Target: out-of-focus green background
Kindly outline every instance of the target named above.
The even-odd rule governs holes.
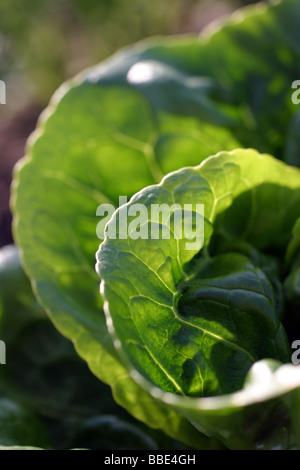
[[[83,69],[104,59],[120,48],[144,38],[156,35],[167,35],[191,33],[199,33],[209,23],[217,18],[254,1],[230,0],[51,0],[1,0],[0,5],[0,79],[6,82],[7,103],[0,105],[0,246],[11,242],[11,216],[9,210],[9,190],[12,168],[16,161],[23,156],[26,139],[34,128],[38,116],[57,87],[65,80],[71,77]]]

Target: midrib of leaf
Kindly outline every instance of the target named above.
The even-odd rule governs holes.
[[[224,338],[223,337],[212,332],[191,322],[189,322],[183,319],[177,311],[177,307],[173,305],[172,309],[175,317],[180,323],[192,328],[194,328],[201,331],[206,334],[217,339],[233,348],[238,350],[244,353],[250,358],[253,363],[256,361],[254,357],[247,351],[241,347],[236,344],[229,341]],[[223,306],[224,305],[223,303],[218,301],[213,301]]]
[[[146,99],[143,97],[144,104],[146,105],[148,114],[151,120],[153,126],[151,139],[152,143],[142,141],[123,133],[115,126],[102,118],[101,121],[101,125],[109,134],[115,141],[127,147],[132,148],[139,151],[144,155],[150,172],[152,176],[155,183],[159,183],[164,176],[164,174],[161,169],[159,165],[154,151],[153,144],[158,138],[158,125],[156,121],[155,117]],[[97,120],[99,121],[99,115],[103,116],[98,110],[93,108],[93,112],[95,115]],[[93,102],[97,104],[97,99]]]
[[[126,342],[128,344],[132,343],[139,347],[141,347],[146,350],[149,355],[153,361],[159,368],[171,383],[173,384],[180,394],[186,396],[181,388],[173,378],[169,374],[165,369],[162,364],[158,361],[147,346],[146,344],[141,344],[133,340],[130,340]]]
[[[164,174],[161,170],[157,161],[153,147],[150,143],[140,141],[122,133],[116,130],[113,135],[114,139],[118,142],[124,145],[137,150],[144,154],[146,160],[150,171],[152,175],[154,182],[159,183],[164,176]]]

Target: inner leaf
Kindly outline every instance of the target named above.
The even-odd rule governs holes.
[[[276,297],[271,283],[263,271],[257,267],[245,256],[238,253],[227,253],[214,258],[199,260],[200,268],[195,278],[182,283],[180,296],[177,307],[182,323],[179,334],[170,340],[182,354],[186,354],[187,344],[189,356],[182,364],[182,373],[180,377],[185,393],[189,395],[212,395],[229,393],[242,387],[246,374],[253,363],[264,358],[275,358],[285,362],[289,360],[288,349],[284,331],[276,312]]]

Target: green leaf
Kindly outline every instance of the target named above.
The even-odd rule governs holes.
[[[278,258],[273,254],[272,255],[263,253],[259,251],[247,242],[239,240],[230,240],[217,236],[211,244],[210,249],[212,254],[217,255],[227,253],[239,253],[245,256],[258,268],[262,270],[271,284],[274,292],[278,317],[282,320],[284,318],[285,310],[285,301],[282,283],[281,281],[282,273],[282,264]]]
[[[290,348],[285,342],[285,336],[276,312],[276,299],[269,281],[265,274],[247,258],[237,253],[227,253],[208,260],[198,260],[199,267],[193,280],[184,281],[180,287],[181,296],[177,306],[177,313],[180,319],[177,327],[178,331],[174,337],[170,329],[168,330],[174,350],[180,350],[185,357],[181,358],[178,378],[183,384],[183,390],[187,395],[204,396],[223,394],[238,390],[242,387],[246,374],[253,363],[260,359],[268,357],[288,362],[290,358]],[[167,359],[173,368],[172,356]]]
[[[205,396],[235,392],[240,389],[250,368],[259,360],[270,358],[285,362],[290,361],[291,351],[278,315],[276,292],[268,275],[247,256],[230,252],[213,256],[210,252],[210,242],[217,238],[243,240],[258,249],[270,250],[283,248],[300,213],[300,171],[284,164],[267,155],[261,155],[253,150],[237,150],[229,153],[224,152],[208,159],[197,167],[180,170],[169,175],[159,185],[146,188],[134,196],[129,203],[117,210],[106,228],[106,237],[99,250],[97,268],[102,280],[102,291],[106,300],[105,308],[108,324],[116,346],[138,383],[147,383],[146,389],[159,396],[167,392],[169,404],[177,403],[176,395]],[[188,204],[192,199],[194,212],[200,204],[204,204],[204,240],[202,250],[198,243],[193,250],[186,250],[189,233],[179,240],[172,236],[166,239],[151,239],[133,238],[120,221],[124,212],[130,213],[130,207],[136,204],[143,204],[147,207],[149,228],[156,220],[151,208],[156,204]],[[197,408],[201,401],[187,399],[178,403],[197,403],[197,407],[191,406],[191,413],[186,413],[184,406],[173,406],[191,419],[200,431],[219,438],[229,447],[243,445],[254,446],[253,437],[238,439],[237,429],[230,431],[230,419],[225,421],[230,437],[224,438],[225,430],[218,430],[217,420],[211,425]],[[174,228],[169,212],[162,223]],[[109,238],[112,226],[117,228],[116,237]],[[224,409],[224,413],[230,415],[230,409]]]
[[[86,419],[101,413],[116,413],[122,410],[116,406],[111,396],[109,388],[100,382],[91,374],[86,365],[77,355],[71,342],[66,339],[58,333],[33,295],[30,283],[21,266],[17,248],[13,246],[8,246],[0,250],[0,338],[5,341],[6,346],[7,364],[0,367],[0,385],[10,394],[43,416],[53,419],[61,419],[63,414],[65,421]]]

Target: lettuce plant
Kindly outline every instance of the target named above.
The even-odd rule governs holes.
[[[23,264],[39,300],[60,332],[74,342],[77,351],[98,378],[111,386],[115,400],[139,420],[194,448],[298,448],[300,444],[299,399],[300,371],[291,361],[291,339],[297,339],[297,309],[299,305],[299,267],[300,171],[299,108],[292,103],[292,83],[300,74],[300,8],[297,0],[286,0],[268,5],[259,5],[237,13],[220,27],[202,35],[149,40],[124,50],[102,64],[84,72],[58,90],[28,144],[26,157],[16,169],[12,201],[15,237],[20,248]],[[126,207],[136,203],[204,203],[204,244],[193,250],[184,250],[185,240],[105,239],[97,254],[97,270],[102,279],[101,297],[94,259],[99,243],[96,236],[98,204],[117,204],[120,195],[133,197]],[[105,232],[121,215],[118,209]]]

